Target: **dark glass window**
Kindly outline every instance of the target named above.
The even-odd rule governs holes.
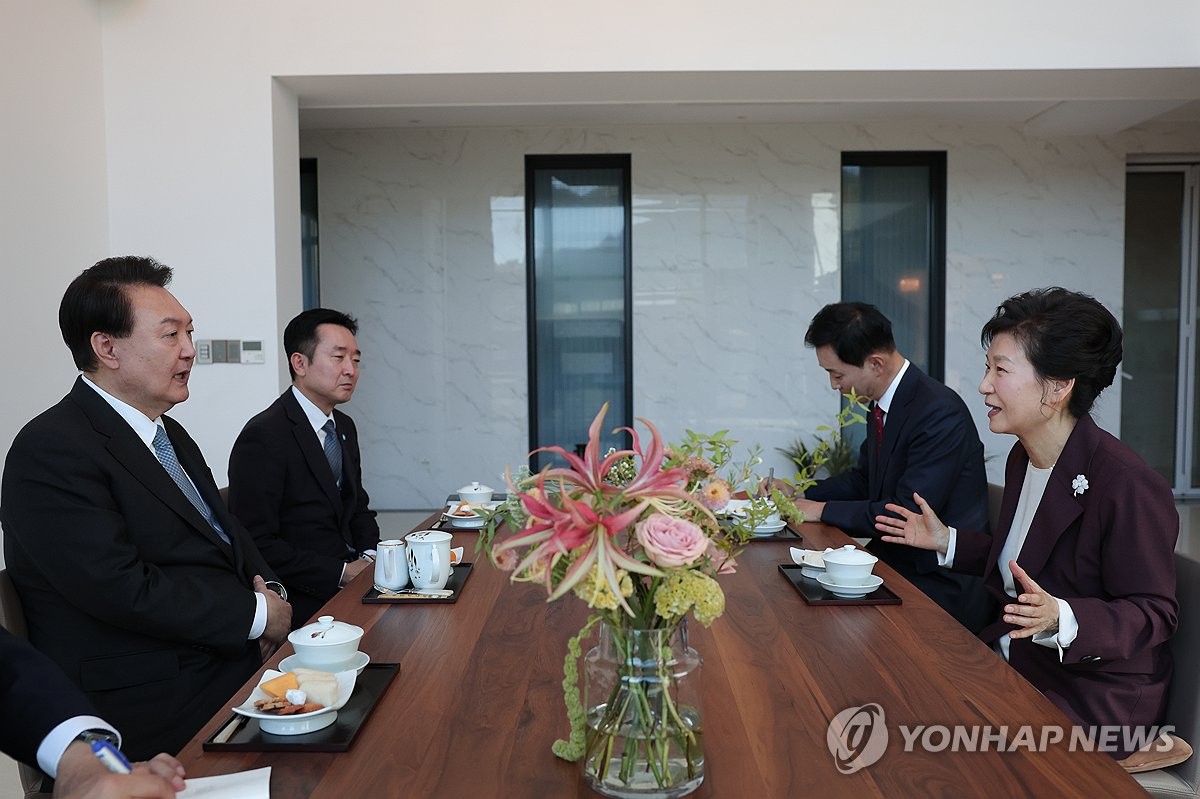
[[[591,420],[604,402],[610,403],[603,436],[604,448],[628,446],[624,436],[615,436],[607,431],[632,422],[631,210],[630,155],[586,155],[578,156],[526,156],[526,203],[530,425],[531,449],[555,444],[569,451],[581,450]],[[545,456],[534,458],[530,466],[536,470],[549,462]]]
[[[841,257],[842,299],[867,302],[877,306],[892,321],[895,339],[901,352],[926,373],[940,380],[944,377],[946,161],[945,152],[845,152],[842,159]]]
[[[320,307],[319,257],[317,174],[317,159],[313,158],[300,159],[300,201],[301,211],[303,308],[308,309]]]

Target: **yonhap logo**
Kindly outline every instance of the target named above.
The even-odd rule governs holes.
[[[851,774],[878,761],[886,749],[888,740],[884,711],[880,705],[872,703],[848,708],[838,713],[831,721],[827,730],[827,744],[839,771],[844,774]]]

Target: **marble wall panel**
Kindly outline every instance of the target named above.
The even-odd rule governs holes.
[[[432,507],[466,480],[481,479],[498,487],[505,464],[522,464],[528,440],[524,232],[524,156],[528,154],[630,152],[633,168],[634,413],[657,423],[670,440],[689,429],[727,429],[746,446],[762,444],[768,463],[783,471],[788,464],[773,449],[832,420],[838,401],[802,340],[808,321],[823,304],[840,299],[838,220],[840,153],[845,150],[945,150],[948,154],[946,382],[968,398],[987,445],[994,477],[1012,440],[989,434],[975,387],[982,371],[978,330],[1004,296],[1035,286],[1057,284],[1090,291],[1118,311],[1122,292],[1123,154],[1097,138],[1032,139],[1011,128],[895,123],[886,125],[654,126],[602,129],[489,129],[313,131],[302,134],[302,154],[319,159],[322,302],[360,317],[365,371],[349,411],[357,418],[363,441],[367,486],[379,508]],[[1102,406],[1102,422],[1120,418],[1117,391]]]

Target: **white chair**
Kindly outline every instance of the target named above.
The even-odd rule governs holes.
[[[1200,740],[1200,563],[1176,553],[1177,585],[1177,597],[1179,605],[1179,626],[1170,644],[1174,658],[1174,674],[1168,698],[1165,723],[1173,725],[1178,736],[1189,742]],[[1182,763],[1132,775],[1151,796],[1161,799],[1200,798],[1200,758],[1194,755]]]

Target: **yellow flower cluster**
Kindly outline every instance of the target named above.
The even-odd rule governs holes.
[[[591,607],[606,610],[614,610],[619,607],[619,603],[612,591],[607,581],[600,572],[597,564],[589,572],[573,589],[574,593]],[[617,569],[617,575],[622,597],[630,597],[633,592],[633,583],[628,571]]]
[[[655,610],[658,616],[670,620],[679,618],[694,608],[695,619],[707,627],[724,612],[725,604],[725,597],[718,583],[708,575],[696,570],[690,569],[673,572],[664,579],[654,596]]]

